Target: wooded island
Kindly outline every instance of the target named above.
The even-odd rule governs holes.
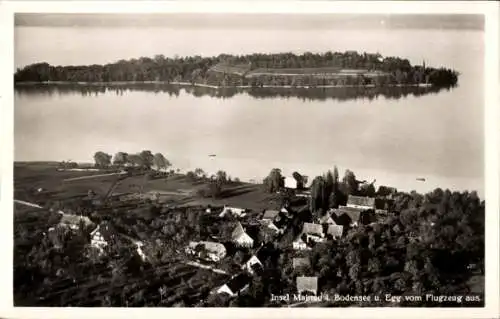
[[[307,52],[299,55],[291,53],[238,55],[222,54],[216,57],[205,57],[197,56],[168,58],[162,55],[157,55],[153,58],[142,57],[138,59],[124,60],[104,65],[54,66],[45,63],[36,63],[17,70],[14,77],[15,83],[28,82],[74,82],[97,83],[130,82],[157,82],[175,84],[187,84],[217,88],[224,87],[306,87],[310,88],[354,86],[418,86],[455,87],[458,80],[458,72],[450,69],[427,67],[424,62],[420,65],[412,66],[408,60],[396,57],[383,57],[377,53],[360,53],[353,51],[342,52],[328,52],[320,54]]]

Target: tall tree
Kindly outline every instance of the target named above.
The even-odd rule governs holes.
[[[99,151],[94,154],[94,158],[95,164],[97,167],[106,167],[110,165],[112,156],[108,154],[101,151]]]
[[[355,195],[358,191],[358,182],[357,182],[355,174],[351,171],[347,169],[344,176],[343,180],[343,184],[348,195]]]
[[[268,192],[272,193],[277,192],[280,188],[284,186],[284,180],[280,169],[276,168],[273,168],[270,173],[264,180],[264,185],[266,188]]]
[[[311,188],[310,209],[313,214],[314,214],[324,207],[325,203],[326,203],[325,194],[325,181],[323,177],[322,176],[318,176],[313,180]]]
[[[147,150],[144,150],[139,154],[142,160],[144,168],[149,169],[153,166],[154,156],[151,151]]]
[[[227,173],[225,171],[219,170],[216,174],[216,181],[221,185],[226,184],[228,182]]]
[[[143,167],[144,163],[142,157],[138,154],[130,154],[128,157],[128,159],[129,163],[135,166],[142,167]]]
[[[128,154],[125,152],[117,152],[114,157],[113,160],[113,164],[118,165],[123,165],[128,163]]]
[[[332,173],[330,170],[326,173],[325,178],[325,189],[324,187],[325,196],[324,194],[325,200],[325,209],[327,206],[331,206],[330,199],[331,194],[334,192],[334,178]]]
[[[302,175],[297,172],[293,172],[292,174],[293,178],[297,181],[297,189],[303,189],[305,185],[304,178]]]
[[[171,166],[171,163],[165,158],[163,154],[159,153],[155,153],[157,154],[154,154],[153,162],[155,167],[160,170],[161,169],[169,169],[167,168]]]

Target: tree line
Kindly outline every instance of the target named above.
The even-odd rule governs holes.
[[[113,165],[119,167],[123,167],[128,165],[144,169],[149,170],[154,167],[157,169],[167,169],[172,166],[169,160],[165,158],[163,154],[159,153],[154,154],[148,150],[144,150],[138,153],[134,153],[130,154],[125,152],[118,152],[113,156],[109,154],[102,151],[97,151],[93,156],[95,164],[95,167],[102,168],[107,168]]]
[[[157,55],[153,58],[143,57],[137,59],[123,60],[103,65],[52,66],[45,62],[32,64],[16,71],[14,77],[14,82],[42,82],[53,81],[76,82],[129,82],[134,81],[138,82],[149,81],[201,83],[222,86],[247,85],[255,86],[270,85],[358,85],[373,84],[378,85],[427,83],[437,86],[444,86],[448,87],[456,85],[458,78],[458,72],[443,67],[439,68],[420,66],[412,66],[408,60],[396,57],[383,57],[379,54],[360,53],[353,51],[342,52],[310,53],[298,54],[288,53],[266,54],[234,55],[222,54],[218,56],[208,57],[197,56],[168,58],[163,55]],[[302,68],[321,68],[332,67],[346,69],[361,69],[385,72],[389,76],[379,76],[372,78],[361,76],[350,76],[332,79],[315,77],[308,75],[295,77],[285,76],[263,76],[247,78],[244,73],[261,68],[267,69]],[[228,72],[210,72],[211,68],[220,64],[229,67]],[[242,73],[231,73],[234,68],[242,70]]]

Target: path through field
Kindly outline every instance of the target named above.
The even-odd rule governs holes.
[[[43,207],[37,204],[32,203],[20,200],[18,200],[14,199],[14,202],[22,205],[38,208],[43,208]]]
[[[128,173],[124,171],[120,171],[122,172],[116,173],[102,174],[94,175],[90,175],[78,177],[70,178],[62,180],[64,181],[72,181],[86,179],[97,178],[102,177],[120,175],[124,175]]]
[[[229,275],[230,274],[222,270],[214,268],[210,266],[203,265],[199,263],[190,261],[191,262],[185,262],[185,264],[192,266],[198,267],[200,268],[209,269],[214,272],[217,273],[227,275]]]

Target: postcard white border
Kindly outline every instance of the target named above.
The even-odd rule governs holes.
[[[482,1],[343,1],[336,2],[302,1],[184,1],[180,2],[136,1],[3,1],[0,5],[1,42],[0,51],[0,85],[1,127],[0,141],[2,158],[0,199],[2,218],[0,225],[0,235],[2,239],[0,270],[0,316],[7,318],[92,318],[155,317],[165,316],[174,317],[192,316],[210,318],[290,318],[367,318],[494,318],[499,316],[499,183],[499,160],[500,156],[499,119],[499,51],[498,47],[499,31],[498,17],[499,13],[498,3]],[[189,13],[286,13],[293,14],[316,13],[422,13],[431,14],[440,13],[485,14],[485,151],[486,245],[486,308],[455,308],[449,309],[427,308],[293,308],[278,309],[270,308],[253,309],[151,308],[14,308],[12,295],[13,225],[12,209],[13,119],[13,77],[9,70],[14,71],[13,16],[14,12],[53,13],[148,13],[166,12]]]

